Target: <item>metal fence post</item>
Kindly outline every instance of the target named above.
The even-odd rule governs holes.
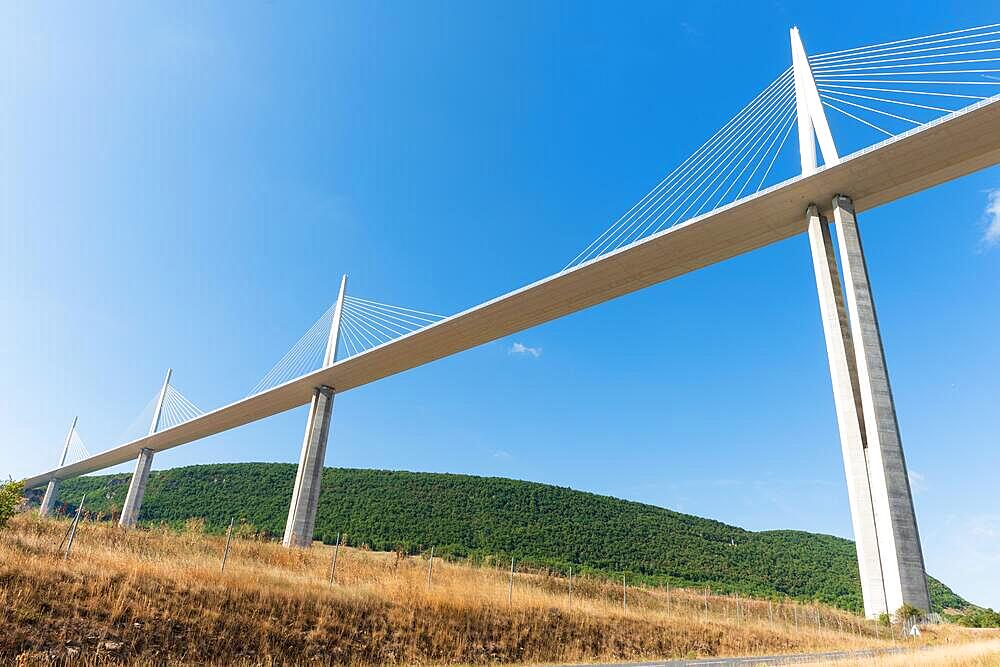
[[[69,554],[73,544],[77,527],[81,517],[84,505],[86,494],[83,494],[75,516],[70,528],[65,552],[63,558],[65,561]]]
[[[334,582],[337,563],[341,538],[341,534],[339,531],[337,534],[334,552],[332,562],[329,582],[332,584]]]
[[[227,537],[223,555],[221,564],[220,573],[224,573],[224,571],[230,548],[231,541],[234,523],[234,517],[232,517],[227,532]]]
[[[511,561],[508,594],[508,605],[512,604],[512,594],[514,575],[514,564],[515,560],[512,556]]]
[[[434,547],[433,544],[430,551],[428,567],[427,584],[428,589],[431,587],[432,581],[433,559],[434,557]]]

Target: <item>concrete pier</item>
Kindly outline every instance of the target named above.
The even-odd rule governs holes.
[[[323,470],[324,466],[335,392],[333,387],[323,385],[316,388],[312,396],[299,463],[283,539],[283,546],[305,548],[312,544]],[[342,279],[332,318],[323,365],[328,368],[335,361],[347,278],[345,274]]]
[[[334,394],[333,388],[324,386],[316,389],[314,393],[307,422],[303,445],[283,540],[284,547],[309,547],[313,541],[315,522],[333,406]]]
[[[130,528],[136,525],[145,491],[153,457],[153,451],[144,447],[140,452],[129,488],[126,497],[119,522],[120,527]]]
[[[846,312],[840,277],[828,222],[812,204],[807,210],[808,235],[814,268],[828,357],[847,485],[865,611],[866,617],[876,617],[887,609],[865,450],[863,411],[849,320]]]
[[[39,509],[39,515],[44,517],[50,515],[55,503],[56,497],[58,493],[59,479],[51,479],[48,483],[42,500]],[[62,451],[59,464],[60,469],[64,465],[78,418],[74,417],[70,428],[67,434]]]
[[[910,487],[883,347],[853,203],[849,197],[838,195],[832,201],[835,224],[844,276],[846,299],[856,363],[866,448],[868,473],[888,612],[892,613],[905,603],[929,612],[930,602],[924,563]]]
[[[124,528],[130,528],[135,526],[138,519],[147,483],[153,456],[153,450],[144,447],[137,458],[136,464],[119,521],[119,525]],[[172,373],[172,369],[168,369],[162,385],[152,417],[148,435],[152,435],[157,431],[159,424],[164,402]]]

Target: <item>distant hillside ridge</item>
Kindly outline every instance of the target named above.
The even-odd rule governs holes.
[[[802,600],[816,600],[858,612],[862,605],[854,542],[833,536],[790,530],[754,532],[711,520],[645,504],[533,482],[452,474],[325,468],[315,536],[331,544],[339,531],[347,544],[385,551],[400,549],[411,552],[434,547],[437,555],[478,560],[515,558],[523,565],[614,576],[625,574],[647,584],[709,588],[716,593],[740,593],[760,597],[785,596]],[[141,513],[141,523],[181,525],[189,518],[202,517],[210,530],[221,530],[232,517],[268,537],[282,536],[295,474],[295,465],[276,463],[238,463],[189,466],[151,473]],[[130,474],[73,478],[62,483],[59,496],[63,509],[73,509],[85,492],[87,513],[113,518],[122,508]],[[967,609],[971,605],[935,579],[929,578],[934,609]]]

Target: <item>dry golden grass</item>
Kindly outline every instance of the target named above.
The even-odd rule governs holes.
[[[891,647],[897,642],[856,617],[825,607],[710,596],[698,591],[630,588],[623,608],[621,582],[576,578],[571,602],[565,578],[539,573],[517,573],[509,604],[507,565],[491,568],[434,561],[432,584],[428,586],[427,559],[341,548],[334,583],[328,582],[333,548],[316,546],[309,550],[287,550],[274,543],[235,538],[224,573],[219,573],[224,538],[164,529],[123,531],[113,524],[82,523],[69,559],[56,549],[69,523],[26,514],[16,517],[0,535],[0,608],[5,611],[5,631],[0,634],[0,664],[18,660],[25,664],[55,660],[211,664],[234,663],[468,664],[494,662],[575,662],[780,653]],[[938,627],[924,634],[921,644],[969,641],[983,636],[960,628]]]
[[[880,656],[863,660],[809,663],[814,666],[826,665],[842,667],[1000,667],[1000,639],[996,639],[996,632],[985,632],[995,638],[983,641],[975,641],[959,645],[945,646],[923,647],[917,650],[897,654]]]

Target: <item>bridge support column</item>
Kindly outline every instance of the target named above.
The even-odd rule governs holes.
[[[334,389],[323,385],[314,391],[307,422],[303,445],[283,540],[284,547],[308,547],[312,545],[320,490],[333,406]]]
[[[39,508],[39,516],[50,516],[58,492],[59,480],[52,479],[48,482],[47,487]]]
[[[151,467],[153,455],[153,450],[148,448],[142,448],[139,454],[119,521],[119,525],[124,528],[130,528],[136,525],[141,507]],[[173,369],[168,369],[153,413],[148,435],[152,435],[157,431],[171,375]]]
[[[48,482],[47,487],[39,508],[39,515],[44,517],[50,515],[55,503],[56,497],[58,493],[59,479],[53,479]],[[66,458],[78,418],[74,417],[71,427],[66,437],[60,460],[59,467],[62,467],[65,463]]]
[[[930,612],[930,602],[919,535],[877,319],[853,205],[849,198],[838,195],[832,202],[844,282],[842,289],[829,227],[814,205],[807,209],[807,224],[831,373],[866,615],[871,617],[894,612],[905,603]]]
[[[834,218],[844,275],[845,290],[856,365],[866,447],[868,473],[888,612],[892,613],[905,603],[930,612],[930,602],[924,563],[908,476],[878,323],[853,203],[848,197],[839,195],[833,199]]]
[[[814,268],[833,389],[837,420],[840,436],[865,611],[866,617],[876,617],[887,609],[865,450],[865,435],[852,338],[844,301],[840,277],[828,222],[820,214],[815,205],[807,208],[808,235]]]
[[[140,452],[127,494],[120,518],[119,525],[125,528],[130,528],[136,525],[147,483],[153,457],[153,450],[144,447]]]
[[[286,547],[308,548],[312,544],[331,419],[335,392],[333,387],[321,386],[314,390],[307,420],[304,438],[282,544]],[[335,304],[323,364],[323,368],[334,364],[337,350],[341,317],[346,289],[347,276],[343,275]]]

